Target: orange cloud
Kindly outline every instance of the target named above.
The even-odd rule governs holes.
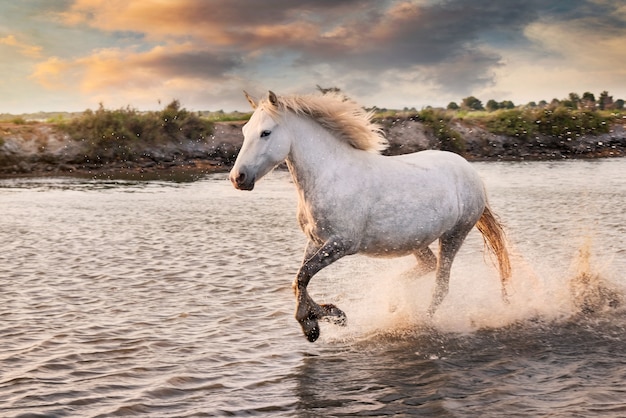
[[[23,55],[31,58],[39,58],[41,55],[42,48],[38,46],[28,44],[24,42],[19,41],[14,35],[9,35],[0,39],[0,45],[5,45],[9,46],[14,47]]]
[[[143,33],[150,39],[170,39],[174,37],[193,37],[209,40],[215,44],[228,44],[232,42],[232,38],[227,29],[228,22],[220,18],[218,11],[219,6],[215,6],[212,2],[200,2],[188,0],[181,0],[174,2],[158,0],[143,0],[139,2],[130,2],[126,0],[76,0],[68,10],[58,14],[62,22],[69,25],[76,25],[85,24],[104,31],[129,31]],[[212,13],[210,8],[216,9]]]
[[[128,103],[130,98],[180,97],[195,94],[198,90],[226,84],[234,77],[228,72],[239,64],[236,59],[204,51],[198,51],[190,44],[156,46],[147,52],[111,48],[98,50],[90,55],[74,59],[63,59],[52,57],[36,65],[31,78],[47,89],[54,90],[72,90],[101,98],[116,98],[122,102]]]
[[[67,87],[70,79],[70,71],[73,67],[71,63],[60,59],[56,57],[51,57],[45,61],[38,63],[30,77],[44,87],[51,90],[63,89]]]
[[[282,14],[275,9],[265,8],[259,3],[186,0],[171,1],[155,0],[144,0],[136,2],[130,2],[126,0],[75,0],[67,10],[57,15],[62,22],[68,25],[85,25],[108,32],[123,31],[142,33],[150,40],[163,42],[190,41],[198,41],[218,47],[237,45],[249,51],[267,45],[281,45],[314,43],[321,38],[329,38],[341,33],[341,26],[323,29],[322,25],[328,25],[329,20],[317,17],[308,19],[306,12],[296,18],[292,14],[292,6],[286,7]],[[353,32],[353,37],[359,33]]]

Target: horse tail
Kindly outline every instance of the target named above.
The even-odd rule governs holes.
[[[488,204],[486,205],[482,215],[478,221],[476,226],[482,235],[486,246],[492,254],[496,256],[502,287],[502,295],[504,300],[508,301],[506,285],[511,275],[511,266],[507,246],[505,233],[502,225],[497,218],[492,212]]]

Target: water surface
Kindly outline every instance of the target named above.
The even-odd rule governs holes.
[[[471,234],[453,266],[449,295],[432,321],[424,318],[434,280],[432,275],[417,279],[411,275],[412,259],[376,260],[357,256],[344,259],[315,276],[309,288],[316,301],[335,303],[348,313],[346,328],[323,323],[321,339],[313,345],[305,340],[293,316],[294,300],[291,285],[305,242],[295,220],[296,194],[286,172],[276,172],[260,182],[252,193],[234,191],[223,173],[187,183],[61,178],[3,179],[0,183],[0,416],[104,417],[131,415],[157,417],[240,416],[332,416],[414,414],[438,416],[626,416],[626,313],[616,303],[626,285],[626,159],[588,161],[474,164],[485,179],[493,208],[506,224],[515,253],[510,306],[500,302],[497,272],[482,252],[482,240],[476,231]],[[611,293],[596,292],[595,304],[583,312],[572,295],[584,295],[607,286]],[[594,280],[581,283],[582,272]]]

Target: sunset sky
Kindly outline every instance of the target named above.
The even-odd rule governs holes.
[[[336,86],[363,105],[393,108],[439,106],[473,95],[482,100],[512,100],[515,104],[565,97],[571,92],[596,94],[606,89],[615,99],[626,98],[626,0],[417,0],[413,1],[305,0],[19,0],[0,0],[0,113],[20,113],[42,111],[79,111],[97,107],[100,101],[109,109],[128,105],[143,110],[159,108],[176,97],[188,110],[249,110],[242,89],[259,96],[270,89],[278,93],[313,93],[316,84],[326,87]]]

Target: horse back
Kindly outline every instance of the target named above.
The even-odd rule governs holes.
[[[416,246],[429,244],[447,232],[463,226],[472,226],[477,222],[484,210],[486,203],[486,197],[483,183],[478,174],[471,165],[462,157],[452,153],[439,151],[426,151],[394,157],[385,157],[380,171],[373,173],[374,193],[368,203],[369,213],[363,240],[369,248],[381,247],[397,248],[399,253],[413,251]]]

